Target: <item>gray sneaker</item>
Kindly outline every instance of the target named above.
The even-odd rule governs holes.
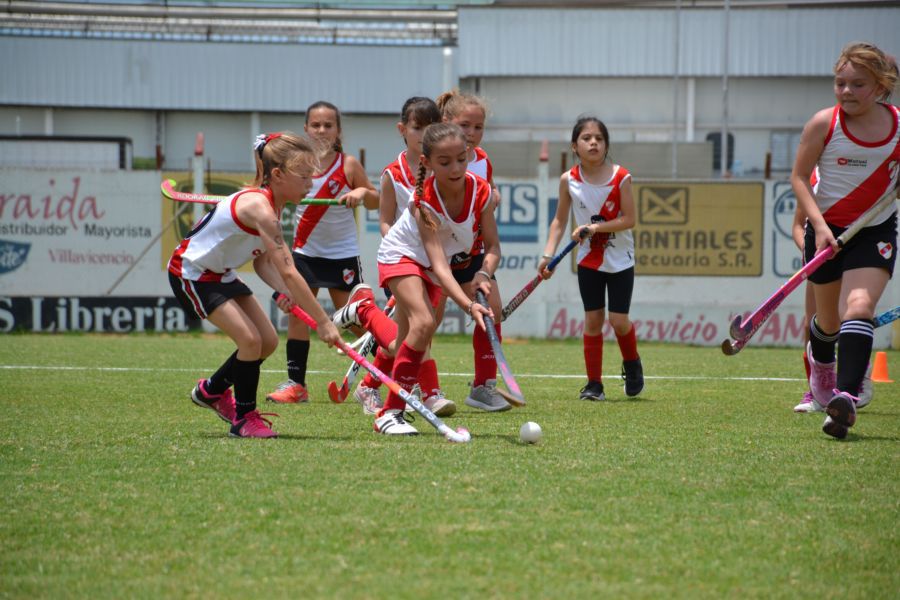
[[[442,390],[438,389],[433,395],[424,400],[424,405],[437,416],[442,417],[448,417],[454,415],[457,409],[455,403],[451,400],[445,397]]]
[[[490,412],[499,412],[511,409],[512,407],[496,390],[497,383],[496,379],[490,379],[485,381],[485,385],[473,386],[470,383],[470,395],[465,399],[465,404],[471,407],[476,408]]]

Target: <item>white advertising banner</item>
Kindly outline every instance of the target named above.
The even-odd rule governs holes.
[[[106,296],[118,278],[134,265],[130,273],[113,292],[114,296],[169,295],[167,282],[160,275],[158,263],[153,260],[137,260],[149,246],[151,255],[154,240],[160,229],[159,173],[129,171],[0,169],[0,295],[33,296]]]

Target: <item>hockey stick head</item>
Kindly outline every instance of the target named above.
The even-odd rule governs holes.
[[[337,385],[335,381],[331,381],[328,385],[328,393],[330,398],[332,402],[338,404],[343,403],[346,398],[346,395],[342,395],[340,390]]]
[[[738,340],[724,339],[721,345],[722,352],[727,356],[731,356],[735,355],[740,352],[744,345],[744,341]]]

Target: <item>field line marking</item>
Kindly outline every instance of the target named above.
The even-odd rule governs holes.
[[[177,372],[188,372],[193,373],[209,371],[214,369],[194,368],[165,368],[129,367],[68,366],[52,365],[0,365],[0,370],[50,370],[69,371],[84,370],[118,372],[149,372],[154,373]],[[762,381],[785,382],[806,381],[802,378],[768,377],[732,377],[693,375],[682,376],[654,375],[645,375],[644,380],[713,380],[736,381]],[[526,378],[557,379],[585,379],[585,374],[554,374],[518,373],[517,377]],[[440,372],[440,377],[473,377],[472,373]],[[261,373],[282,373],[285,369],[261,369]],[[334,373],[330,371],[310,370],[307,373],[321,375]],[[610,380],[621,378],[619,373],[603,374]]]

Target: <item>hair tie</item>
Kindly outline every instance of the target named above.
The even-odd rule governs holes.
[[[263,150],[267,143],[274,139],[282,136],[282,133],[278,132],[276,133],[260,134],[256,136],[253,146],[254,149],[259,155],[261,159]]]

